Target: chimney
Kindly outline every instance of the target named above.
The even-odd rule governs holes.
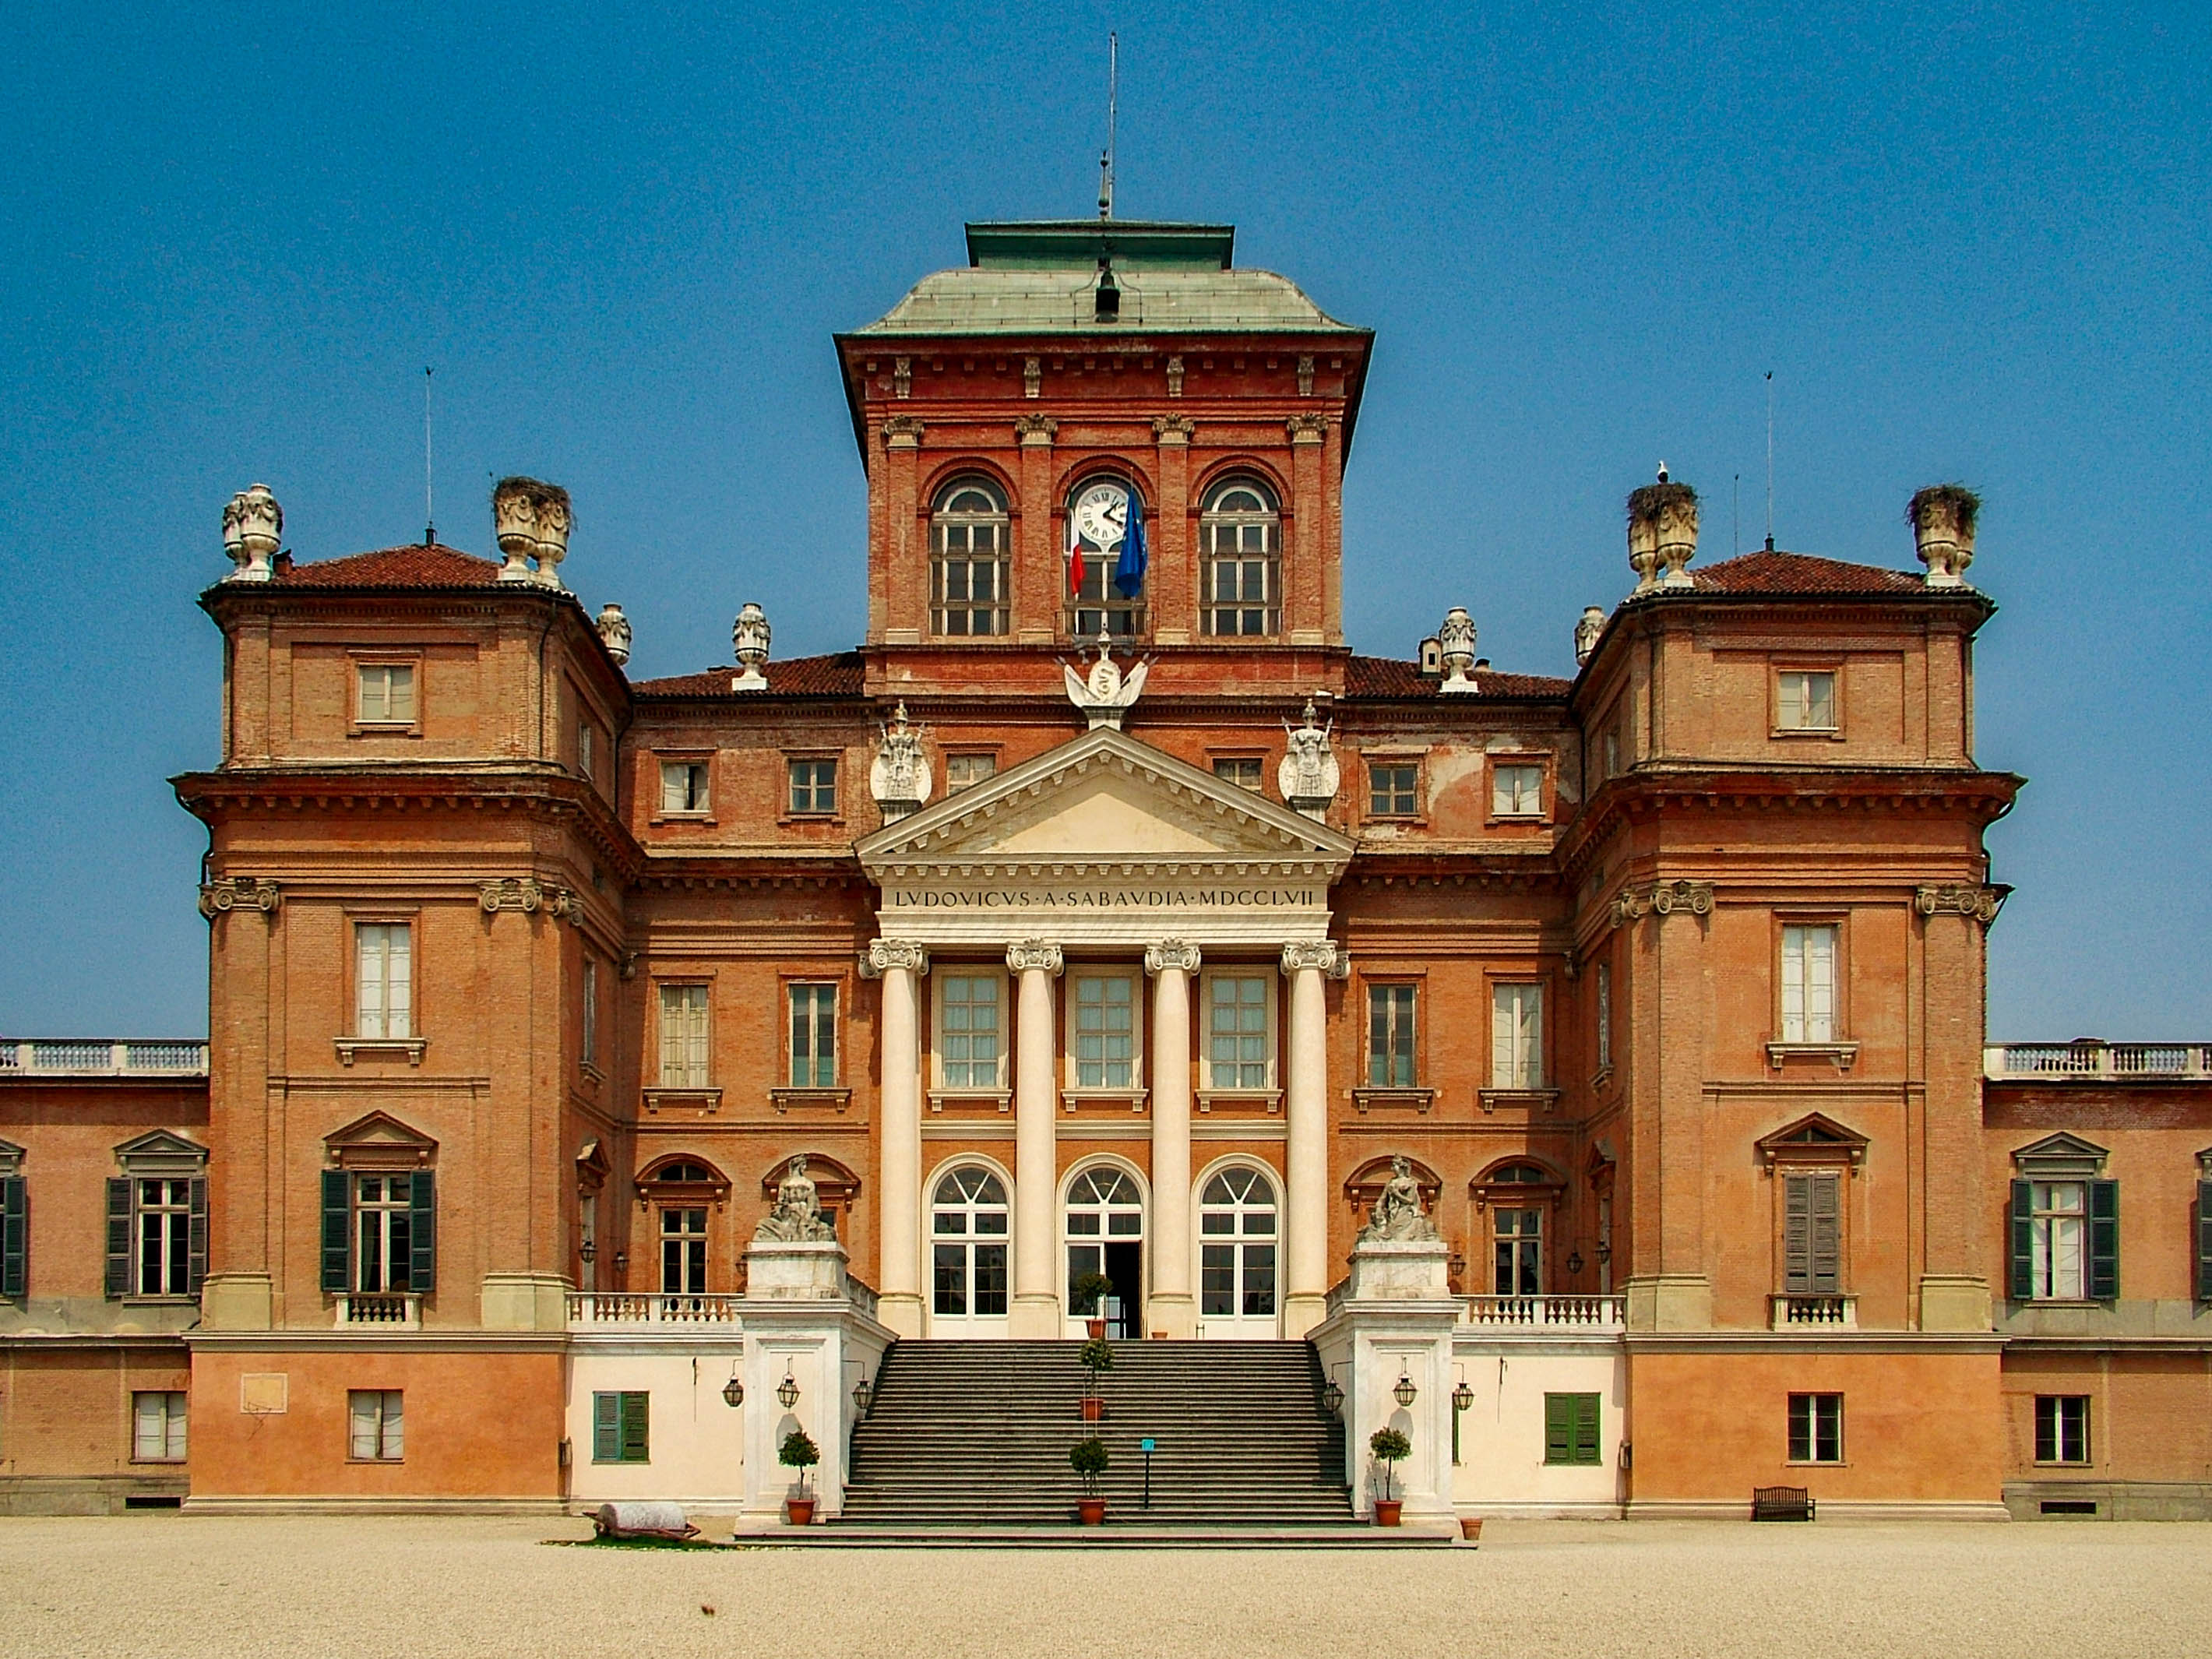
[[[562,488],[525,477],[511,477],[498,481],[492,494],[495,537],[506,562],[497,578],[502,583],[532,583],[555,588],[562,587],[556,568],[565,557],[572,522],[570,498]],[[533,572],[526,562],[533,556],[538,564]]]
[[[1924,586],[1929,589],[1965,587],[1964,571],[1972,560],[1980,498],[1974,491],[1955,483],[1929,486],[1915,492],[1908,505],[1907,518],[1914,529],[1918,556],[1926,567]]]
[[[272,562],[281,545],[283,519],[282,508],[266,485],[257,483],[233,496],[223,513],[223,535],[226,550],[237,567],[224,580],[268,583],[273,577]]]

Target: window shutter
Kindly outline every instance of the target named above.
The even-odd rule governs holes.
[[[648,1462],[648,1429],[649,1393],[641,1391],[621,1394],[621,1452],[623,1462]]]
[[[112,1299],[130,1292],[131,1181],[126,1177],[116,1177],[106,1181],[106,1295]]]
[[[410,1176],[410,1253],[409,1289],[416,1294],[428,1294],[434,1290],[435,1264],[435,1205],[434,1176],[429,1170],[418,1170]]]
[[[2197,1294],[2199,1301],[2212,1301],[2212,1180],[2198,1182],[2197,1224]]]
[[[0,1297],[20,1298],[26,1295],[27,1276],[27,1195],[25,1180],[21,1175],[0,1178]]]
[[[1812,1178],[1805,1176],[1785,1176],[1785,1293],[1806,1293],[1812,1290]]]
[[[2015,1181],[2011,1183],[2009,1241],[2010,1256],[2010,1295],[2014,1301],[2024,1302],[2033,1299],[2034,1291],[2033,1255],[2033,1184],[2027,1181]]]
[[[1833,1175],[1824,1175],[1811,1179],[1811,1291],[1831,1295],[1840,1291],[1840,1180]]]
[[[348,1289],[348,1274],[350,1255],[349,1234],[349,1176],[344,1170],[323,1170],[321,1176],[322,1233],[321,1287],[325,1291],[343,1292]]]
[[[1545,1462],[1548,1464],[1565,1464],[1571,1459],[1573,1442],[1573,1396],[1548,1393],[1545,1398]]]
[[[186,1289],[188,1294],[198,1296],[206,1275],[209,1249],[207,1182],[204,1177],[194,1177],[189,1182],[189,1258]]]
[[[1595,1465],[1599,1461],[1599,1395],[1593,1394],[1572,1396],[1576,1406],[1575,1422],[1575,1462],[1579,1464]]]
[[[617,1393],[599,1392],[593,1395],[593,1461],[602,1462],[618,1461],[621,1452],[620,1413],[622,1396]]]
[[[2089,1298],[2101,1301],[2118,1299],[2119,1291],[2118,1182],[2110,1180],[2088,1182],[2090,1231]]]

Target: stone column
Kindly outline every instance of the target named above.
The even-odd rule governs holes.
[[[881,1115],[879,1318],[901,1337],[920,1337],[923,1322],[921,1216],[921,1155],[918,980],[927,972],[927,953],[919,943],[878,939],[872,942],[860,966],[863,975],[882,979],[880,1112]]]
[[[1061,947],[1038,939],[1011,944],[1006,960],[1018,981],[1015,1053],[1016,1163],[1014,1283],[1009,1334],[1016,1340],[1053,1340],[1060,1336],[1061,1311],[1053,1224],[1056,1185],[1057,1052],[1053,982],[1063,969]]]
[[[1196,1335],[1196,1316],[1191,1281],[1191,1103],[1190,984],[1201,963],[1197,945],[1171,939],[1147,948],[1145,966],[1154,980],[1152,1078],[1152,1290],[1146,1329],[1186,1340]]]
[[[1289,981],[1288,1074],[1285,1097],[1288,1203],[1285,1218],[1286,1292],[1284,1298],[1284,1337],[1299,1340],[1322,1321],[1328,1287],[1328,1176],[1326,1013],[1324,975],[1343,977],[1349,961],[1333,941],[1285,945],[1281,954],[1281,971]]]

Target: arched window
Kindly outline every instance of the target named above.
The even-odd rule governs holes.
[[[1149,538],[1150,526],[1144,523],[1141,497],[1123,477],[1095,475],[1079,484],[1069,499],[1065,586],[1072,637],[1086,643],[1102,631],[1120,638],[1134,637],[1142,632],[1146,620],[1142,583],[1127,593],[1115,582],[1133,525],[1140,537]]]
[[[1200,523],[1202,631],[1207,635],[1273,635],[1280,629],[1279,560],[1280,519],[1272,495],[1264,485],[1249,478],[1233,478],[1216,486],[1206,497]]]
[[[932,520],[933,632],[941,636],[1005,635],[1010,629],[1007,509],[1003,497],[994,486],[979,478],[957,480],[941,492]]]
[[[1236,1324],[1216,1330],[1216,1322],[1254,1322],[1272,1336],[1277,1308],[1277,1207],[1273,1186],[1263,1171],[1253,1166],[1233,1166],[1216,1173],[1205,1185],[1200,1200],[1200,1313],[1211,1334],[1229,1334],[1237,1330]]]
[[[1547,1194],[1531,1193],[1526,1201],[1516,1201],[1513,1194],[1489,1192],[1493,1237],[1494,1294],[1503,1297],[1532,1297],[1542,1294],[1542,1236]],[[1486,1188],[1523,1187],[1557,1187],[1553,1177],[1536,1165],[1522,1164],[1506,1165],[1492,1171],[1483,1182]]]
[[[939,1318],[1000,1317],[1007,1315],[1009,1206],[1004,1183],[988,1169],[969,1164],[947,1171],[934,1188],[932,1213],[933,1312]]]

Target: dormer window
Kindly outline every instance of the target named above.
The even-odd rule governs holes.
[[[941,493],[932,517],[932,630],[940,637],[1001,636],[1010,632],[1008,513],[1004,497],[994,486],[981,479],[957,480]]]
[[[1204,634],[1215,636],[1271,635],[1279,632],[1279,516],[1271,493],[1256,481],[1239,478],[1218,485],[1206,496],[1200,522],[1202,569],[1201,624]]]

